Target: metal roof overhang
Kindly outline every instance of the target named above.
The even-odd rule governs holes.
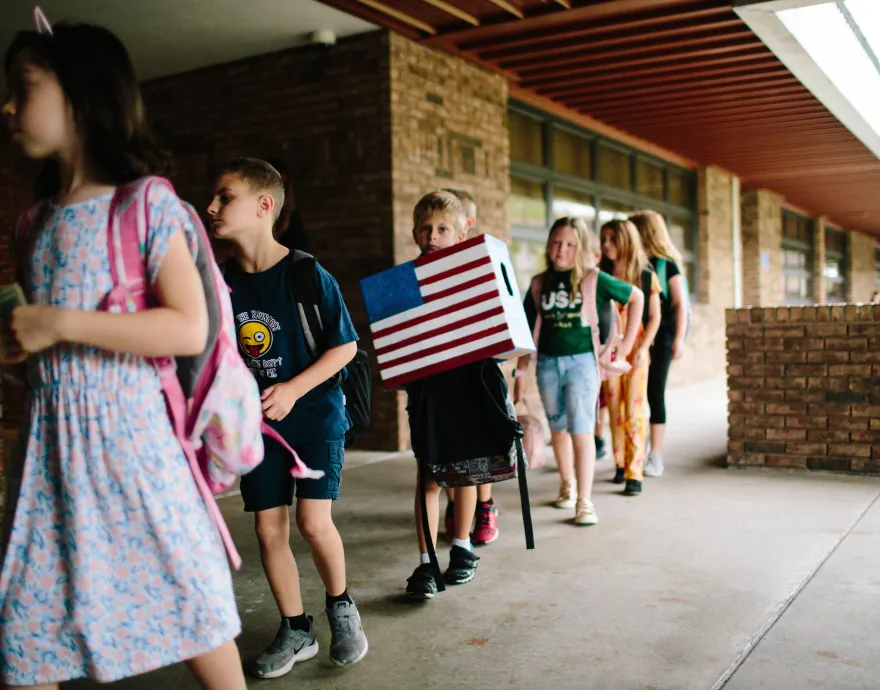
[[[601,122],[646,144],[652,143],[698,165],[718,165],[740,176],[747,187],[769,187],[806,212],[824,215],[839,226],[880,236],[880,159],[819,101],[738,15],[731,0],[321,0],[326,3],[507,76],[513,96],[538,104],[546,103],[584,123],[601,127]]]

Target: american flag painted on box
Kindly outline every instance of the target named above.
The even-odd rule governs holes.
[[[438,251],[362,280],[361,284],[380,372],[386,389],[391,389],[428,376],[486,358],[509,359],[533,352],[534,348],[506,244],[488,235],[481,235],[451,248]]]

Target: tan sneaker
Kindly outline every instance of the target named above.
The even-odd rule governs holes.
[[[598,519],[595,513],[593,504],[591,501],[584,499],[579,499],[577,502],[576,514],[575,519],[575,524],[579,526],[590,526],[598,524]]]
[[[555,500],[553,504],[558,509],[570,509],[576,506],[576,485],[574,481],[568,481],[562,480],[560,486],[559,495]]]

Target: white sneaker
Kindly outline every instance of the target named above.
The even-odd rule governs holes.
[[[574,481],[568,481],[562,480],[560,486],[559,495],[552,504],[558,509],[570,509],[575,507],[576,503],[576,485]]]
[[[649,454],[644,467],[644,475],[651,477],[658,477],[662,476],[664,469],[663,459],[661,453],[652,451]]]
[[[577,502],[577,506],[575,518],[575,524],[579,526],[590,526],[595,525],[599,522],[594,510],[594,507],[591,501],[584,499],[579,499]]]

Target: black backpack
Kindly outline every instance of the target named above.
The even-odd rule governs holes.
[[[298,250],[292,250],[289,256],[290,264],[287,276],[297,308],[301,326],[307,346],[313,358],[318,359],[325,350],[323,325],[321,321],[319,306],[319,291],[316,273],[316,259],[311,255]],[[363,430],[369,426],[371,419],[371,393],[372,381],[369,355],[359,348],[354,358],[345,369],[336,375],[335,384],[341,386],[345,400],[345,404],[353,425],[346,434],[345,441],[346,448],[356,443]]]

